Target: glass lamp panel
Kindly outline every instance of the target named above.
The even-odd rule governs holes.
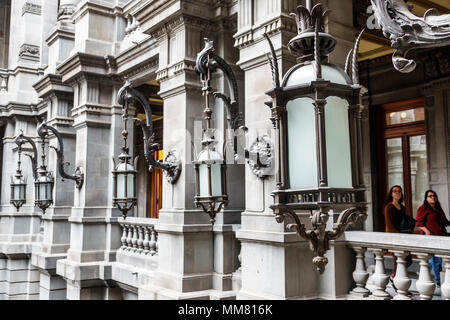
[[[287,103],[288,133],[288,155],[289,167],[288,171],[290,184],[290,189],[300,189],[315,188],[318,186],[317,171],[316,136],[315,113],[312,98],[298,98]]]
[[[117,176],[117,193],[116,197],[120,199],[130,198],[134,198],[134,175],[131,173],[126,174],[124,173],[118,173]],[[127,170],[130,171],[134,170],[133,165],[132,167],[129,163],[125,166],[124,164],[120,164],[117,169],[118,172]],[[126,189],[127,194],[125,196],[125,182],[127,191]]]
[[[335,96],[326,98],[325,113],[326,149],[327,157],[328,186],[334,188],[352,188],[352,175],[349,126],[348,109],[348,102],[344,99]]]
[[[20,187],[21,186],[15,185],[13,187],[13,194],[12,198],[13,200],[17,200],[19,199]]]
[[[52,200],[52,183],[50,182],[48,182],[45,184],[47,192],[46,195],[46,200]]]
[[[24,185],[20,186],[20,200],[25,200],[26,187],[27,186]]]
[[[316,76],[314,68],[312,65],[307,65],[300,67],[291,74],[286,82],[286,86],[289,86],[302,84],[306,84],[316,80]],[[330,66],[322,65],[322,78],[329,81],[333,83],[342,84],[348,84],[345,78],[340,71]]]
[[[211,196],[222,196],[221,173],[221,168],[220,164],[211,164],[211,190],[212,192]],[[209,196],[208,189],[208,168],[206,164],[199,164],[199,170],[200,196],[204,197]]]
[[[207,165],[205,164],[200,164],[199,167],[199,184],[200,196],[208,196],[208,184]]]
[[[134,175],[132,174],[128,174],[127,177],[127,198],[134,198]]]
[[[212,189],[212,195],[215,196],[222,196],[222,184],[221,165],[219,164],[213,164],[211,167],[211,171]]]
[[[44,183],[40,183],[39,186],[39,195],[38,200],[47,200],[46,197],[46,192],[45,185]]]

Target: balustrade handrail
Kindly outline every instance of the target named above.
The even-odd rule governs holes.
[[[122,218],[124,217],[119,217],[118,219],[118,223],[122,225],[124,224],[126,225],[130,225],[149,226],[154,226],[157,224],[158,220],[158,219],[151,218],[133,217],[128,217],[125,219]]]
[[[382,249],[397,249],[407,251],[429,253],[440,255],[450,256],[450,237],[442,236],[428,236],[416,234],[408,234],[394,233],[378,232],[356,231],[346,231],[343,236],[343,240],[353,245],[359,245],[365,247],[376,247]]]

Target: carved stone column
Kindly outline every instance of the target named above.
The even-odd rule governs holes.
[[[66,258],[70,242],[70,225],[68,221],[74,202],[74,183],[71,179],[63,181],[59,173],[56,152],[49,149],[47,169],[52,172],[55,179],[54,192],[53,196],[54,204],[46,210],[46,214],[42,216],[44,223],[44,232],[43,241],[39,251],[32,254],[32,264],[39,268],[41,272],[40,291],[40,300],[66,299],[66,283],[60,276],[56,275],[56,262],[60,259]],[[42,99],[41,106],[47,110],[47,123],[55,128],[60,132],[63,139],[65,160],[71,164],[66,170],[75,170],[75,131],[72,127],[73,121],[71,114],[73,103],[73,88],[62,84],[60,76],[49,74],[33,86]],[[49,145],[60,149],[55,135],[50,135],[49,140]]]
[[[143,31],[149,34],[159,42],[159,65],[156,78],[160,83],[159,94],[164,101],[164,154],[175,148],[182,162],[182,171],[179,180],[172,185],[163,178],[163,205],[159,213],[159,220],[155,227],[158,233],[159,263],[153,285],[139,288],[139,299],[223,299],[236,297],[232,287],[232,273],[237,267],[238,247],[234,235],[243,205],[243,183],[243,165],[227,165],[228,186],[230,203],[224,213],[219,213],[213,228],[208,215],[194,206],[195,174],[193,162],[192,142],[196,143],[198,149],[203,123],[203,114],[204,98],[201,91],[202,85],[198,76],[193,70],[197,55],[204,47],[203,37],[208,37],[213,40],[218,54],[226,59],[231,64],[232,50],[229,46],[230,38],[226,33],[228,27],[218,22],[214,25],[210,21],[214,11],[211,3],[198,3],[182,9],[180,14],[174,15],[152,24],[151,16],[136,14]],[[220,106],[213,109],[213,127],[220,129],[215,132],[219,140],[223,139],[224,111]],[[219,91],[223,85],[222,76],[218,75],[213,84]],[[176,5],[176,1],[169,1],[169,5]],[[201,18],[197,12],[202,12]]]
[[[55,69],[62,77],[62,81],[73,88],[73,106],[71,114],[76,138],[74,165],[82,166],[85,179],[82,188],[78,189],[73,186],[74,202],[69,219],[70,227],[70,247],[67,252],[67,258],[58,260],[56,267],[57,274],[63,277],[67,284],[67,299],[113,299],[117,297],[118,290],[111,280],[111,261],[115,260],[116,251],[121,245],[120,240],[122,231],[116,220],[120,214],[112,205],[112,174],[113,166],[112,157],[118,155],[121,142],[122,120],[122,111],[116,100],[118,88],[124,83],[114,75],[114,61],[109,57],[114,51],[115,43],[120,40],[120,32],[111,32],[120,26],[119,12],[115,11],[116,1],[109,0],[95,3],[87,0],[77,7],[71,18],[75,25],[75,40],[74,47],[68,57]],[[103,28],[88,28],[87,25],[99,25]],[[131,147],[130,153],[134,154]]]

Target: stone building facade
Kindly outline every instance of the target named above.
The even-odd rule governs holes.
[[[297,34],[295,20],[288,14],[305,1],[297,0],[66,0],[54,1],[32,0],[0,1],[0,129],[1,144],[0,257],[0,299],[329,299],[358,297],[354,271],[370,274],[373,284],[382,272],[360,267],[360,252],[365,253],[367,263],[389,250],[418,252],[417,259],[427,253],[450,257],[450,242],[444,239],[417,242],[418,235],[396,235],[380,240],[375,237],[384,227],[381,217],[386,180],[379,180],[380,170],[393,171],[381,163],[378,146],[384,129],[378,122],[381,110],[392,113],[389,104],[416,99],[424,111],[425,132],[418,135],[417,158],[427,162],[409,167],[425,166],[422,184],[437,191],[442,206],[448,217],[450,197],[450,115],[448,111],[450,88],[447,48],[425,51],[414,74],[404,75],[394,72],[389,56],[360,62],[361,82],[370,90],[363,100],[367,108],[363,118],[364,154],[364,177],[369,211],[362,231],[351,231],[332,243],[327,256],[329,261],[325,274],[318,274],[311,263],[312,255],[308,243],[286,229],[287,222],[277,223],[271,209],[275,177],[258,178],[243,161],[228,166],[229,205],[218,215],[213,227],[204,212],[194,206],[194,169],[191,142],[197,138],[203,117],[202,87],[194,68],[197,55],[203,48],[205,37],[213,40],[217,55],[225,59],[236,75],[240,98],[239,108],[249,129],[248,143],[252,143],[259,134],[271,135],[272,125],[265,92],[272,88],[269,65],[266,54],[269,50],[263,34],[270,35],[283,74],[297,62],[287,49],[287,42]],[[112,204],[112,157],[118,157],[122,143],[122,108],[117,101],[117,92],[127,79],[148,98],[154,112],[154,127],[164,155],[174,149],[182,162],[182,173],[174,185],[159,171],[147,172],[145,161],[138,165],[138,204],[125,220]],[[22,161],[23,174],[28,183],[26,203],[18,211],[10,202],[10,183],[17,167],[18,149],[13,139],[22,131],[39,145],[36,128],[44,119],[61,133],[69,172],[80,166],[85,179],[81,189],[59,175],[55,150],[47,149],[48,169],[55,175],[54,204],[44,213],[34,205],[33,173],[27,158]],[[332,10],[325,28],[338,40],[330,61],[342,66],[359,30],[353,23],[353,3],[349,0],[322,0],[323,5]],[[213,122],[223,141],[226,124],[223,104],[215,105]],[[131,124],[131,155],[142,154],[141,137]],[[226,85],[221,74],[214,74],[214,87],[225,90]],[[137,105],[130,112],[137,117],[144,115]],[[57,138],[52,134],[48,144],[57,147]],[[308,225],[308,213],[300,213],[301,219]]]

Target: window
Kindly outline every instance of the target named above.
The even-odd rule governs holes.
[[[0,68],[7,69],[8,67],[9,40],[10,23],[11,1],[9,0],[2,0],[0,3]]]
[[[390,104],[381,105],[379,119],[383,119],[378,127],[379,136],[378,151],[378,170],[379,176],[378,183],[379,192],[378,197],[381,214],[385,201],[388,190],[394,185],[398,185],[402,186],[404,193],[404,202],[407,214],[415,217],[418,209],[423,200],[423,194],[428,188],[427,146],[425,125],[424,104],[423,98],[419,98]]]

